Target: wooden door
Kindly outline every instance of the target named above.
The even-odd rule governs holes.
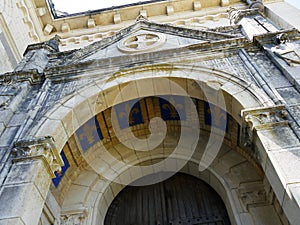
[[[105,220],[105,225],[230,225],[229,220],[225,206],[221,198],[209,185],[198,179],[189,175],[179,173],[165,181],[154,185],[138,187],[133,186],[129,186],[123,189],[115,199],[109,208]]]

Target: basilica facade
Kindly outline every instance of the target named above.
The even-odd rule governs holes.
[[[300,225],[300,219],[300,33],[300,11],[282,1],[200,0],[155,0],[73,14],[57,11],[51,0],[5,0],[0,3],[0,218],[0,225],[206,225]]]

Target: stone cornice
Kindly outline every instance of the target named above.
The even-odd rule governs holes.
[[[41,74],[35,69],[28,71],[16,71],[7,73],[0,76],[0,83],[7,83],[12,81],[17,82],[28,81],[32,84],[37,84],[41,83],[47,78],[55,82],[65,82],[68,80],[73,80],[83,76],[88,77],[98,76],[101,74],[110,74],[134,65],[149,65],[158,64],[163,61],[169,63],[176,63],[176,61],[181,60],[188,62],[189,59],[205,60],[213,51],[218,56],[222,51],[224,56],[224,54],[230,54],[230,52],[236,52],[236,48],[247,48],[253,46],[243,37],[235,37],[232,35],[223,34],[228,38],[212,41],[214,40],[203,41],[199,43],[181,47],[177,47],[175,51],[172,49],[165,49],[131,55],[130,57],[126,56],[116,56],[103,59],[87,61],[83,60],[87,57],[119,40],[123,36],[115,36],[93,44],[82,49],[65,52],[49,53],[50,62]],[[202,35],[206,35],[210,36],[216,34],[217,36],[224,37],[222,33],[217,32],[195,31]],[[173,27],[176,29],[186,33],[190,32],[192,37],[193,30]],[[40,46],[33,45],[33,49]],[[96,75],[94,69],[97,68]]]
[[[175,52],[174,49],[157,51],[155,52],[149,52],[127,56],[120,56],[103,59],[84,62],[77,61],[76,58],[65,65],[60,65],[49,67],[45,70],[45,78],[48,78],[54,82],[58,82],[77,79],[80,78],[86,78],[99,77],[100,75],[111,74],[127,68],[132,68],[136,66],[160,64],[162,61],[171,64],[179,60],[188,63],[189,60],[204,60],[212,56],[212,51],[215,52],[215,56],[219,55],[221,50],[223,54],[230,54],[231,51],[236,51],[236,48],[242,48],[247,46],[247,40],[244,38],[237,38],[224,41],[219,41],[214,43],[208,42],[201,43],[179,48],[177,48]]]
[[[49,174],[53,179],[55,177],[54,172],[60,172],[61,168],[64,164],[62,159],[54,143],[54,141],[52,137],[43,137],[43,138],[28,140],[24,140],[17,142],[14,144],[14,148],[12,151],[13,156],[14,156],[13,160],[14,162],[23,161],[30,159],[42,159]]]
[[[228,6],[233,6],[237,8],[245,8],[247,5],[240,0],[231,0],[229,5],[221,3],[224,2],[197,0],[180,0],[149,2],[145,4],[129,5],[124,7],[90,11],[71,15],[60,18],[54,18],[51,12],[51,8],[46,0],[32,0],[34,10],[30,10],[31,17],[35,19],[34,25],[39,25],[39,27],[34,27],[43,35],[42,41],[52,37],[52,35],[59,34],[65,40],[76,36],[80,41],[80,37],[97,33],[104,33],[112,30],[117,31],[133,23],[139,15],[144,15],[154,21],[158,21],[166,23],[172,23],[175,21],[181,21],[191,17],[207,20],[207,19],[216,20],[226,12]],[[206,14],[215,15],[217,17],[211,16],[207,17]]]
[[[268,44],[275,44],[277,36],[281,34],[285,34],[287,36],[289,40],[299,39],[300,37],[299,31],[296,29],[292,29],[288,30],[281,30],[277,32],[271,32],[260,35],[254,36],[254,42],[259,44],[261,46]]]
[[[0,75],[0,84],[3,84],[13,82],[21,82],[28,81],[32,84],[37,84],[42,83],[45,79],[43,74],[39,74],[38,72],[39,71],[35,69],[30,71],[11,72],[6,73],[2,75]]]
[[[121,70],[137,65],[147,65],[160,64],[162,61],[170,63],[175,63],[179,60],[182,60],[188,63],[189,59],[194,60],[204,60],[211,56],[214,51],[215,53],[215,57],[220,57],[220,51],[222,52],[223,56],[232,52],[236,52],[236,48],[245,48],[253,46],[244,37],[240,37],[211,42],[209,41],[178,48],[174,52],[174,49],[169,49],[151,52],[146,52],[129,56],[119,56],[107,58],[99,60],[96,59],[91,61],[79,61],[90,55],[88,49],[83,51],[79,50],[73,50],[69,52],[61,52],[50,55],[52,62],[47,66],[42,74],[38,73],[38,70],[9,72],[0,76],[0,83],[17,82],[28,81],[32,84],[38,84],[43,82],[47,77],[54,82],[64,82],[82,77],[88,78],[97,77],[102,74],[112,74]],[[96,50],[100,46],[94,46]]]
[[[128,27],[121,30],[112,36],[101,40],[85,47],[79,50],[59,53],[57,55],[53,55],[54,61],[56,57],[63,57],[63,66],[72,63],[70,62],[77,63],[81,59],[114,43],[118,41],[126,35],[130,34],[140,29],[144,29],[152,31],[165,33],[168,34],[190,38],[198,39],[203,41],[208,40],[206,41],[210,43],[232,39],[232,40],[243,39],[240,34],[233,34],[227,33],[217,29],[198,30],[179,27],[164,24],[160,24],[152,22],[146,21],[140,21]]]

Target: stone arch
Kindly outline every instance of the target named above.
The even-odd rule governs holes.
[[[57,146],[61,150],[67,141],[77,129],[93,116],[102,111],[116,104],[139,97],[151,96],[157,94],[154,88],[144,91],[141,96],[138,91],[141,87],[146,87],[150,83],[159,88],[159,83],[161,78],[167,79],[176,83],[186,91],[189,96],[198,98],[202,100],[206,99],[201,88],[205,88],[205,91],[220,90],[224,96],[225,102],[227,106],[226,110],[239,124],[243,125],[243,120],[240,112],[245,109],[254,108],[269,107],[273,106],[272,101],[260,90],[253,85],[231,75],[223,72],[204,68],[193,68],[181,66],[175,66],[163,65],[154,67],[132,69],[131,71],[122,71],[113,75],[109,80],[99,80],[90,86],[61,101],[57,106],[42,119],[40,124],[36,128],[32,130],[31,136],[53,136]],[[119,187],[111,187],[109,183],[101,183],[105,188],[98,200],[98,205],[107,205],[115,195],[111,195],[113,188],[118,191]],[[239,205],[234,208],[228,208],[229,214],[232,220],[237,224],[242,224],[242,220],[246,221],[250,218],[237,218],[237,212],[244,206]],[[233,206],[237,202],[232,194],[228,194],[229,189],[223,184],[226,194],[221,195],[225,204]],[[132,84],[136,89],[127,95],[122,96],[119,101],[114,101],[118,93],[128,84]],[[226,183],[218,173],[213,173],[209,176],[218,175],[218,182],[225,184]],[[104,216],[90,215],[89,220],[93,218],[102,218]],[[193,89],[193,83],[197,81],[200,87]],[[218,104],[218,98],[211,98],[212,103]],[[87,200],[93,197],[91,192],[88,196],[84,196]],[[104,213],[105,209],[98,209],[99,213]],[[260,180],[258,186],[262,186],[262,180]],[[176,92],[170,90],[171,94],[176,94]],[[77,182],[82,182],[79,177]],[[85,221],[89,224],[93,221]],[[86,173],[90,173],[87,169]],[[84,208],[82,213],[84,214]]]
[[[268,204],[266,199],[267,189],[264,185],[265,179],[260,176],[246,159],[234,150],[226,146],[223,146],[212,166],[203,172],[198,171],[199,159],[196,157],[192,158],[184,168],[180,172],[188,174],[198,178],[210,185],[221,197],[224,202],[232,224],[245,224],[243,223],[258,224],[265,220],[264,216],[256,211],[248,212],[247,207],[257,204],[258,206],[263,205],[260,209],[272,216],[272,221],[278,224],[279,218],[272,206]],[[63,205],[64,213],[68,213],[68,210],[79,204],[89,211],[90,213],[86,220],[86,224],[103,224],[104,218],[112,201],[125,186],[112,182],[108,181],[102,177],[96,175],[90,170],[85,170],[73,183],[66,197],[67,201]],[[254,200],[245,195],[249,195],[258,196]],[[102,187],[97,194],[95,199],[95,194],[97,187]],[[248,177],[244,177],[246,169],[248,172]],[[76,201],[73,196],[80,196]],[[239,173],[240,170],[244,170],[244,173]],[[94,185],[89,186],[90,183]]]
[[[74,132],[85,122],[93,116],[109,107],[122,101],[130,100],[135,98],[156,95],[154,88],[144,91],[142,96],[136,91],[134,91],[124,98],[120,98],[118,101],[114,101],[116,97],[121,91],[120,90],[132,81],[136,90],[149,86],[149,82],[156,86],[160,89],[159,85],[160,78],[173,79],[175,83],[182,81],[179,85],[185,90],[189,96],[203,100],[205,97],[202,91],[198,88],[192,89],[194,82],[199,82],[200,88],[207,89],[218,90],[220,90],[224,97],[227,106],[226,110],[238,123],[242,124],[241,110],[250,108],[269,107],[274,105],[270,98],[261,90],[254,85],[240,78],[231,75],[222,71],[201,67],[176,66],[170,65],[157,65],[153,66],[133,69],[129,71],[122,71],[115,74],[109,79],[101,79],[89,86],[63,99],[49,112],[43,117],[38,125],[32,129],[29,135],[31,137],[52,136],[54,139],[59,150],[61,149]],[[213,103],[218,104],[218,98],[212,98]],[[177,94],[171,90],[165,93]]]

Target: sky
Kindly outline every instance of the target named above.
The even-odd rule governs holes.
[[[299,10],[300,8],[300,1],[298,0],[285,0],[285,1],[294,6],[298,8]]]
[[[61,11],[65,12],[72,13],[82,12],[90,10],[96,10],[102,8],[108,8],[108,7],[121,5],[139,2],[143,2],[143,0],[52,0],[55,6],[55,9]],[[287,0],[285,1],[289,3],[300,9],[300,0]]]
[[[52,0],[55,6],[55,9],[61,11],[71,13],[84,12],[84,11],[101,9],[102,8],[106,8],[114,6],[123,5],[140,2],[146,1],[148,0]]]

